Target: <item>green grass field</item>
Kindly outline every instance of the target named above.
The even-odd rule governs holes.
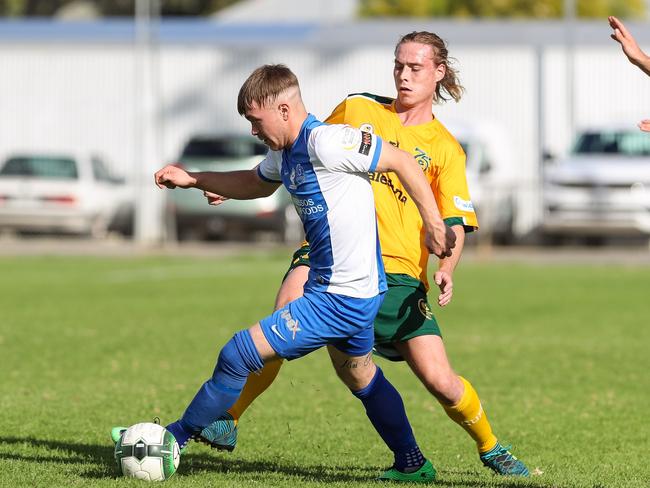
[[[118,478],[108,434],[110,426],[147,421],[158,415],[164,424],[178,417],[195,392],[212,371],[218,350],[233,333],[267,314],[289,257],[288,251],[233,258],[0,258],[0,486],[142,486],[141,482]],[[480,264],[465,262],[456,273],[454,302],[438,314],[454,369],[474,383],[498,437],[513,447],[535,475],[527,480],[497,478],[480,465],[472,441],[444,413],[404,365],[377,360],[402,394],[421,448],[439,470],[440,487],[650,487],[649,461],[650,329],[648,325],[650,270],[606,266],[560,266],[509,264]],[[324,350],[286,365],[275,385],[251,407],[242,423],[238,448],[228,455],[197,444],[190,446],[169,486],[251,487],[376,486],[372,479],[391,463],[391,456],[367,421],[361,405],[336,378]]]

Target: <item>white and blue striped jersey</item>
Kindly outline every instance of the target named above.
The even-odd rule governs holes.
[[[345,125],[326,125],[310,114],[304,122],[297,138],[291,148],[280,151],[270,151],[257,168],[258,175],[266,181],[281,182],[288,190],[303,224],[307,240],[310,244],[310,271],[305,290],[323,291],[358,298],[370,298],[386,290],[385,276],[377,234],[377,227],[373,194],[367,173],[375,170],[381,152],[382,142],[376,135]]]

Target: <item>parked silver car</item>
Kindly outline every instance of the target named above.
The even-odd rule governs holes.
[[[570,156],[545,167],[543,205],[544,212],[542,229],[547,241],[559,240],[568,236],[577,236],[597,239],[612,236],[650,235],[650,135],[633,128],[610,128],[587,129],[579,133]]]
[[[111,228],[126,233],[131,230],[133,213],[133,198],[123,181],[111,175],[102,159],[97,156],[85,156],[50,154],[23,154],[9,157],[0,168],[0,230],[8,229],[20,232],[47,232],[81,234],[102,238]]]
[[[291,202],[289,195],[284,188],[280,188],[268,197],[249,200],[229,200],[226,205],[210,206],[201,191],[195,189],[189,190],[176,190],[169,193],[170,205],[176,221],[178,239],[201,239],[209,237],[249,237],[261,232],[266,232],[275,236],[281,242],[298,243],[302,236],[302,225]],[[195,136],[189,139],[182,151],[178,164],[188,171],[226,171],[249,170],[255,167],[264,158],[269,148],[252,136],[239,134],[228,134],[217,136]]]

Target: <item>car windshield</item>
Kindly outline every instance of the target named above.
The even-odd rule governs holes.
[[[256,156],[264,156],[268,151],[268,147],[262,143],[253,138],[233,136],[234,137],[204,138],[192,138],[187,144],[183,150],[181,158],[242,158]]]
[[[645,133],[639,131],[631,132],[616,131],[598,132],[593,131],[581,134],[576,142],[573,153],[578,155],[591,154],[614,154],[626,156],[650,156],[650,137]]]
[[[0,176],[14,176],[33,177],[57,179],[68,179],[73,180],[78,178],[78,174],[76,162],[69,158],[40,156],[29,156],[27,157],[15,157],[8,159],[0,171]]]

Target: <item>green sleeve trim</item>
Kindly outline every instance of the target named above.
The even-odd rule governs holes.
[[[463,219],[460,217],[451,217],[449,218],[445,218],[444,221],[447,226],[451,227],[457,225],[462,225],[466,233],[474,232],[475,228],[473,226],[469,226],[464,224]]]

